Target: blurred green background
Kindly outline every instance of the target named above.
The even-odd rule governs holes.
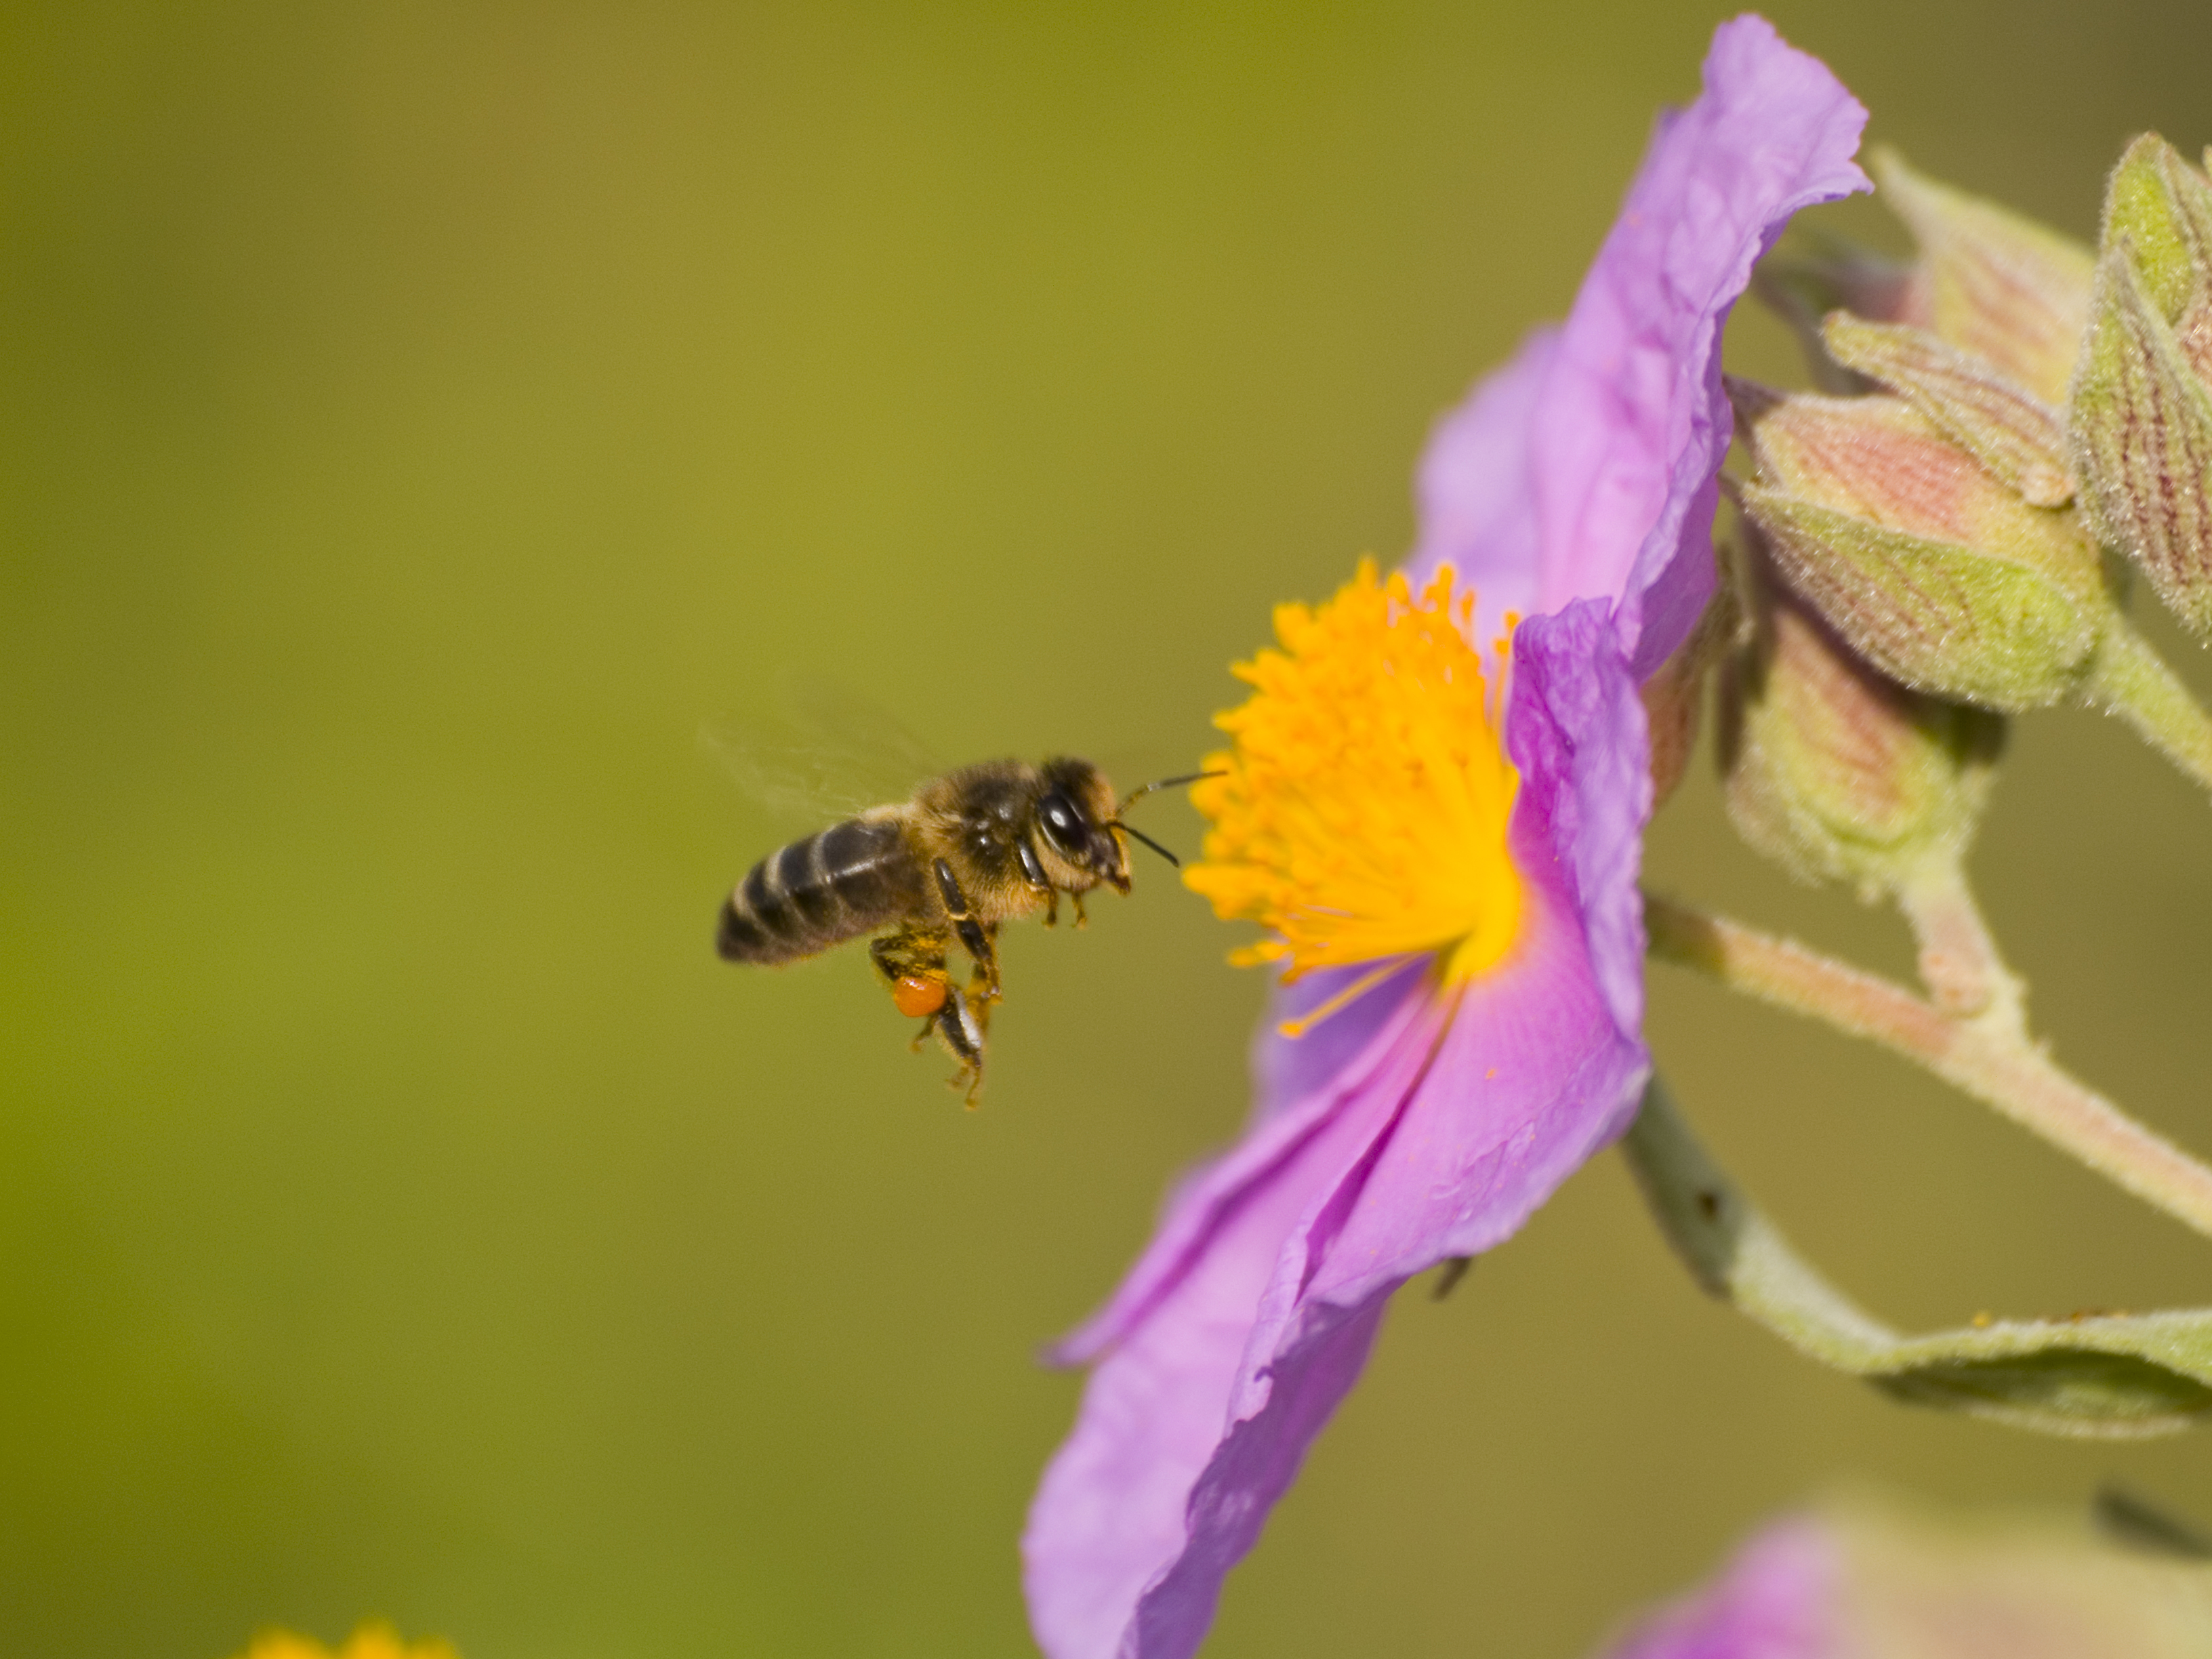
[[[0,1651],[219,1659],[270,1621],[335,1638],[368,1613],[453,1637],[466,1659],[1024,1653],[1014,1540],[1079,1388],[1031,1353],[1097,1302],[1138,1246],[1169,1173],[1234,1132],[1259,981],[1222,963],[1228,933],[1156,866],[1085,934],[1018,933],[985,1109],[964,1115],[849,951],[781,975],[726,968],[708,944],[723,890],[781,836],[699,744],[702,725],[753,714],[798,671],[892,708],[948,758],[1074,749],[1133,781],[1193,757],[1277,599],[1325,594],[1360,553],[1407,544],[1409,471],[1431,416],[1573,294],[1662,102],[1690,98],[1715,6],[12,6],[0,22],[0,662],[5,1054],[0,1164]],[[1696,1576],[1764,1512],[1847,1476],[1963,1500],[2075,1503],[2109,1475],[2212,1519],[2212,1442],[2061,1443],[1888,1405],[1705,1302],[1671,1261],[1608,1154],[1444,1303],[1402,1297],[1368,1375],[1225,1596],[1214,1654],[1577,1656],[1631,1606]],[[1656,969],[1653,1041],[1707,1136],[1808,1253],[1900,1322],[2212,1300],[2212,1250],[1904,1066]],[[2063,714],[2024,721],[1975,867],[2063,1060],[2200,1152],[2212,1152],[2212,816],[2116,726]],[[2103,171],[2133,131],[2212,138],[2203,6],[1787,3],[1775,21],[1832,64],[1915,161],[2089,235]],[[1704,770],[1652,836],[1660,883],[1902,970],[1897,927],[1761,869],[1733,840]],[[1730,349],[1750,373],[1796,374],[1779,327],[1747,314]],[[1147,825],[1189,848],[1195,822],[1169,804]],[[1896,241],[1863,204],[1828,222]]]

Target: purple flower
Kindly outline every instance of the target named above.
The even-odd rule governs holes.
[[[1840,1541],[1828,1528],[1808,1517],[1790,1517],[1771,1526],[1742,1547],[1712,1585],[1643,1620],[1608,1655],[1608,1659],[1839,1659],[1852,1650],[1840,1641],[1836,1614],[1845,1564]]]
[[[1626,1127],[1644,1079],[1638,856],[1652,794],[1640,683],[1684,637],[1711,590],[1716,478],[1732,427],[1719,382],[1719,329],[1758,258],[1796,208],[1868,187],[1850,160],[1865,114],[1823,67],[1747,16],[1717,31],[1697,103],[1666,118],[1565,327],[1539,333],[1439,425],[1420,471],[1421,540],[1404,574],[1383,581],[1368,567],[1328,605],[1278,611],[1282,646],[1238,668],[1255,695],[1220,722],[1236,745],[1193,797],[1214,823],[1192,885],[1269,931],[1248,958],[1285,963],[1278,1020],[1257,1044],[1255,1113],[1242,1140],[1174,1191],[1156,1237],[1108,1305],[1058,1350],[1066,1362],[1097,1361],[1074,1431],[1046,1472],[1023,1544],[1034,1628],[1051,1659],[1182,1659],[1203,1639],[1226,1571],[1245,1553],[1366,1357],[1390,1292],[1416,1273],[1504,1241],[1570,1173]],[[1472,642],[1502,630],[1488,673]]]
[[[2117,1547],[2059,1517],[1942,1517],[1861,1499],[1777,1520],[1743,1546],[1710,1585],[1642,1619],[1604,1650],[1607,1659],[1861,1659],[1872,1655],[1911,1655],[1919,1659],[2190,1659],[2212,1650],[2212,1570],[2197,1557]]]

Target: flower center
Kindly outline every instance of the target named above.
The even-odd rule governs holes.
[[[1439,952],[1447,981],[1467,980],[1496,964],[1514,940],[1522,907],[1521,882],[1507,848],[1506,829],[1518,777],[1502,751],[1479,655],[1469,641],[1474,594],[1454,598],[1452,569],[1444,566],[1417,601],[1401,574],[1380,581],[1373,561],[1364,560],[1352,580],[1319,609],[1288,603],[1273,617],[1280,643],[1233,670],[1255,690],[1243,705],[1216,718],[1234,748],[1205,761],[1211,777],[1193,788],[1192,801],[1210,821],[1202,860],[1184,878],[1224,918],[1256,920],[1271,935],[1231,957],[1241,964],[1284,961],[1285,981],[1309,971]]]

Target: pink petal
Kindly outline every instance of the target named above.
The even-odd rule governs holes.
[[[1323,1093],[1269,1142],[1275,1155],[1261,1163],[1243,1158],[1244,1146],[1186,1185],[1158,1238],[1110,1307],[1066,1346],[1072,1349],[1119,1339],[1088,1380],[1075,1431],[1048,1466],[1030,1513],[1022,1547],[1032,1623],[1040,1644],[1053,1659],[1108,1659],[1127,1651],[1151,1658],[1192,1652],[1210,1620],[1222,1573],[1250,1546],[1267,1509],[1294,1475],[1304,1446],[1356,1376],[1382,1308],[1312,1332],[1284,1355],[1285,1387],[1255,1376],[1275,1354],[1249,1355],[1260,1309],[1280,1274],[1285,1243],[1395,1117],[1433,1045],[1440,1014],[1424,999],[1377,1036],[1356,1081]],[[1257,1386],[1251,1422],[1233,1421],[1231,1401]]]
[[[1410,959],[1405,968],[1294,1041],[1281,1038],[1276,1028],[1281,1021],[1306,1015],[1372,970],[1370,965],[1312,972],[1290,986],[1278,985],[1251,1044],[1255,1125],[1279,1112],[1292,1109],[1316,1092],[1335,1084],[1410,996],[1421,990],[1434,963],[1424,955]]]
[[[1391,1290],[1446,1255],[1479,1251],[1507,1235],[1590,1152],[1625,1127],[1646,1066],[1641,1045],[1619,1028],[1593,975],[1562,872],[1540,860],[1522,939],[1498,970],[1455,992],[1411,995],[1338,1085],[1271,1115],[1229,1157],[1185,1186],[1158,1239],[1114,1303],[1079,1339],[1086,1351],[1115,1338],[1088,1384],[1075,1433],[1052,1463],[1033,1507],[1024,1547],[1033,1623],[1051,1659],[1182,1659],[1203,1638],[1226,1571],[1249,1549],[1312,1441],[1357,1376]],[[1529,818],[1530,854],[1548,844],[1549,825]]]
[[[1507,963],[1460,988],[1449,1024],[1416,1095],[1355,1186],[1348,1182],[1309,1231],[1300,1298],[1346,1306],[1451,1257],[1480,1254],[1510,1237],[1571,1173],[1628,1127],[1650,1067],[1641,1041],[1617,1024],[1594,976],[1582,933],[1555,890],[1534,894],[1529,922]]]
[[[1577,601],[1556,616],[1531,617],[1516,633],[1507,729],[1509,753],[1523,781],[1516,811],[1537,816],[1548,829],[1550,856],[1567,872],[1595,978],[1620,1029],[1631,1035],[1641,1030],[1645,937],[1639,888],[1641,831],[1653,805],[1647,719],[1626,655],[1599,601]]]
[[[1800,1517],[1771,1526],[1741,1550],[1719,1580],[1695,1595],[1644,1620],[1608,1653],[1608,1659],[1840,1659],[1844,1648],[1835,1626],[1843,1565],[1838,1540],[1815,1522]]]
[[[1732,433],[1732,415],[1719,385],[1721,328],[1756,263],[1798,209],[1871,187],[1852,159],[1866,112],[1819,61],[1787,46],[1764,19],[1746,15],[1718,28],[1705,65],[1703,95],[1686,111],[1663,116],[1622,209],[1557,337],[1540,336],[1439,425],[1420,471],[1423,531],[1411,563],[1423,572],[1443,557],[1478,577],[1485,593],[1527,614],[1556,611],[1577,597],[1621,600],[1621,619],[1641,679],[1679,643],[1711,591],[1715,480]]]
[[[1047,1352],[1054,1364],[1080,1364],[1096,1358],[1155,1313],[1194,1270],[1250,1231],[1249,1208],[1271,1190],[1297,1185],[1313,1154],[1313,1143],[1350,1104],[1388,1091],[1391,1065],[1410,1048],[1425,1048],[1440,1020],[1427,995],[1411,994],[1420,981],[1413,975],[1394,1006],[1387,997],[1376,1000],[1388,1017],[1370,1032],[1358,1054],[1319,1079],[1319,1085],[1280,1104],[1224,1154],[1189,1174],[1172,1190],[1151,1242],[1104,1308]],[[1275,1035],[1271,1022],[1266,1039],[1289,1049],[1298,1046]],[[1253,1322],[1248,1304],[1243,1324]]]

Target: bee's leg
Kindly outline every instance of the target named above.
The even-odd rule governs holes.
[[[988,1032],[991,1007],[1001,999],[1000,989],[990,981],[984,963],[978,962],[972,967],[966,991],[966,998],[978,1028]],[[999,924],[987,924],[984,930],[988,942],[994,947]]]
[[[1070,896],[1075,915],[1075,927],[1079,929],[1087,928],[1087,918],[1082,896],[1079,893],[1071,893]]]
[[[917,1048],[929,1036],[952,991],[947,965],[947,939],[942,931],[908,923],[870,942],[871,960],[902,1013],[925,1020],[914,1044]]]
[[[985,1000],[994,1002],[1000,996],[999,970],[993,937],[994,931],[975,916],[948,861],[939,857],[933,862],[933,874],[948,916],[962,945],[982,975]]]
[[[964,1079],[968,1084],[965,1103],[969,1109],[976,1108],[982,1081],[983,1049],[993,1006],[1001,995],[988,975],[995,967],[994,960],[988,967],[983,962],[974,963],[964,995],[959,989],[951,989],[945,1008],[937,1018],[937,1033],[961,1064],[961,1073],[950,1081],[957,1089]],[[994,947],[999,924],[984,924],[983,930],[987,943]]]
[[[946,1006],[935,1017],[935,1033],[959,1063],[960,1070],[947,1083],[955,1089],[966,1084],[965,1105],[971,1110],[976,1107],[982,1084],[986,1016],[988,1003],[972,1003],[957,988],[948,987]]]
[[[988,1003],[975,1004],[951,983],[947,966],[949,939],[942,929],[909,923],[871,941],[869,956],[902,1012],[924,1020],[911,1046],[917,1051],[933,1033],[960,1065],[952,1086],[968,1085],[968,1103],[973,1107],[981,1087],[986,1018],[979,1018],[979,1009],[988,1011]]]
[[[1025,880],[1033,891],[1043,895],[1047,905],[1042,925],[1048,927],[1056,926],[1059,893],[1053,886],[1034,848],[1025,841],[1018,844],[1018,856]]]

